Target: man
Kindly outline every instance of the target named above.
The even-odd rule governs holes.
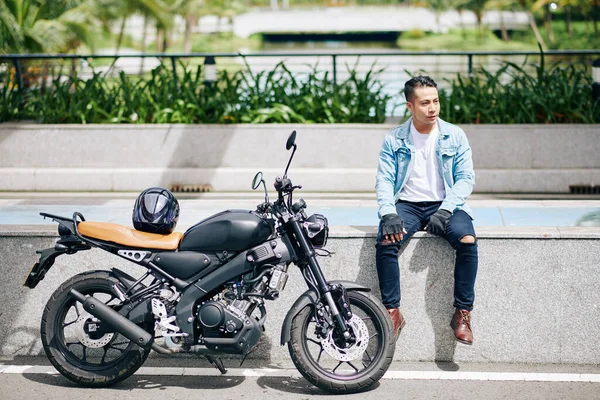
[[[466,198],[472,191],[474,183],[474,174],[470,147],[463,129],[439,119],[440,104],[436,82],[426,76],[416,76],[405,83],[405,95],[408,108],[412,116],[407,122],[386,134],[380,155],[376,186],[380,221],[376,247],[376,263],[382,300],[392,319],[397,337],[406,323],[400,311],[400,277],[398,261],[398,253],[401,245],[418,230],[425,229],[431,234],[445,238],[456,251],[454,278],[454,305],[456,309],[451,321],[451,326],[458,341],[470,345],[473,341],[470,313],[473,307],[475,281],[478,263],[478,252],[471,211],[466,204]]]

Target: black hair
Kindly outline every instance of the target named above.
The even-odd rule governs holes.
[[[427,87],[433,87],[437,88],[435,81],[428,76],[415,76],[405,83],[404,90],[405,97],[407,101],[412,102],[414,98],[414,92],[416,88]]]

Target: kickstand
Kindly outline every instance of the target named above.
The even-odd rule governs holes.
[[[206,359],[218,369],[221,373],[221,374],[225,374],[227,371],[221,359],[219,358],[214,358],[214,357],[210,355],[205,355]]]
[[[239,367],[241,367],[249,354],[249,353],[245,355],[242,360]]]

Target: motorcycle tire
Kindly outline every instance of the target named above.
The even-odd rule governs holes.
[[[96,319],[84,310],[82,305],[69,295],[70,288],[74,288],[83,294],[96,297],[109,306],[118,308],[121,303],[113,286],[120,282],[109,271],[91,271],[74,276],[60,286],[53,294],[45,306],[41,323],[41,337],[44,350],[52,365],[66,378],[80,385],[90,387],[107,387],[128,378],[144,363],[150,351],[140,347]],[[146,330],[152,329],[146,326]]]
[[[321,389],[329,392],[346,394],[364,391],[379,381],[391,364],[395,349],[395,336],[392,323],[386,310],[374,296],[367,292],[349,291],[348,297],[354,317],[360,318],[365,324],[349,324],[350,328],[364,333],[364,325],[368,330],[368,334],[355,332],[356,336],[362,336],[363,340],[356,342],[357,349],[336,346],[335,334],[331,332],[325,337],[317,335],[316,310],[313,305],[307,306],[296,315],[292,321],[291,336],[288,347],[292,359],[296,367],[305,379]],[[342,361],[346,358],[354,358],[350,361]],[[368,343],[366,348],[364,342],[365,337]],[[362,364],[363,370],[356,367]],[[344,368],[340,369],[345,364]]]

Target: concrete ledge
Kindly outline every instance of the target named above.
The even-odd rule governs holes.
[[[291,171],[295,181],[312,191],[345,192],[373,191],[379,152],[384,135],[395,126],[386,124],[297,125],[293,124],[239,125],[52,125],[0,124],[0,190],[19,191],[138,191],[153,185],[188,184],[210,184],[215,191],[248,191],[253,174],[262,169],[268,182],[283,172],[289,156],[283,147],[287,136],[293,130],[298,130],[298,150]],[[476,176],[475,192],[569,192],[569,185],[594,185],[600,181],[600,125],[463,125],[472,147]]]
[[[400,257],[402,284],[403,310],[408,322],[398,342],[395,361],[444,361],[600,364],[600,351],[596,338],[600,337],[600,267],[597,256],[600,252],[600,231],[596,228],[503,228],[478,228],[480,264],[476,288],[476,306],[473,314],[474,346],[459,345],[454,341],[449,323],[452,314],[453,250],[443,240],[420,232],[402,249]],[[0,240],[3,251],[3,279],[0,285],[0,304],[4,305],[0,322],[0,356],[9,358],[21,355],[42,355],[39,337],[39,324],[44,305],[54,290],[73,274],[87,270],[117,267],[132,273],[140,272],[137,267],[100,250],[93,250],[59,258],[45,279],[34,291],[21,286],[27,272],[37,258],[34,250],[53,246],[55,226],[20,227],[17,231],[4,225]],[[335,255],[320,259],[326,276],[331,279],[349,279],[374,288],[378,295],[374,262],[375,227],[334,227],[327,247]],[[268,303],[267,329],[258,350],[250,357],[274,361],[288,359],[287,348],[279,346],[280,327],[286,312],[297,296],[307,288],[296,268],[292,267],[287,287],[278,301]]]

